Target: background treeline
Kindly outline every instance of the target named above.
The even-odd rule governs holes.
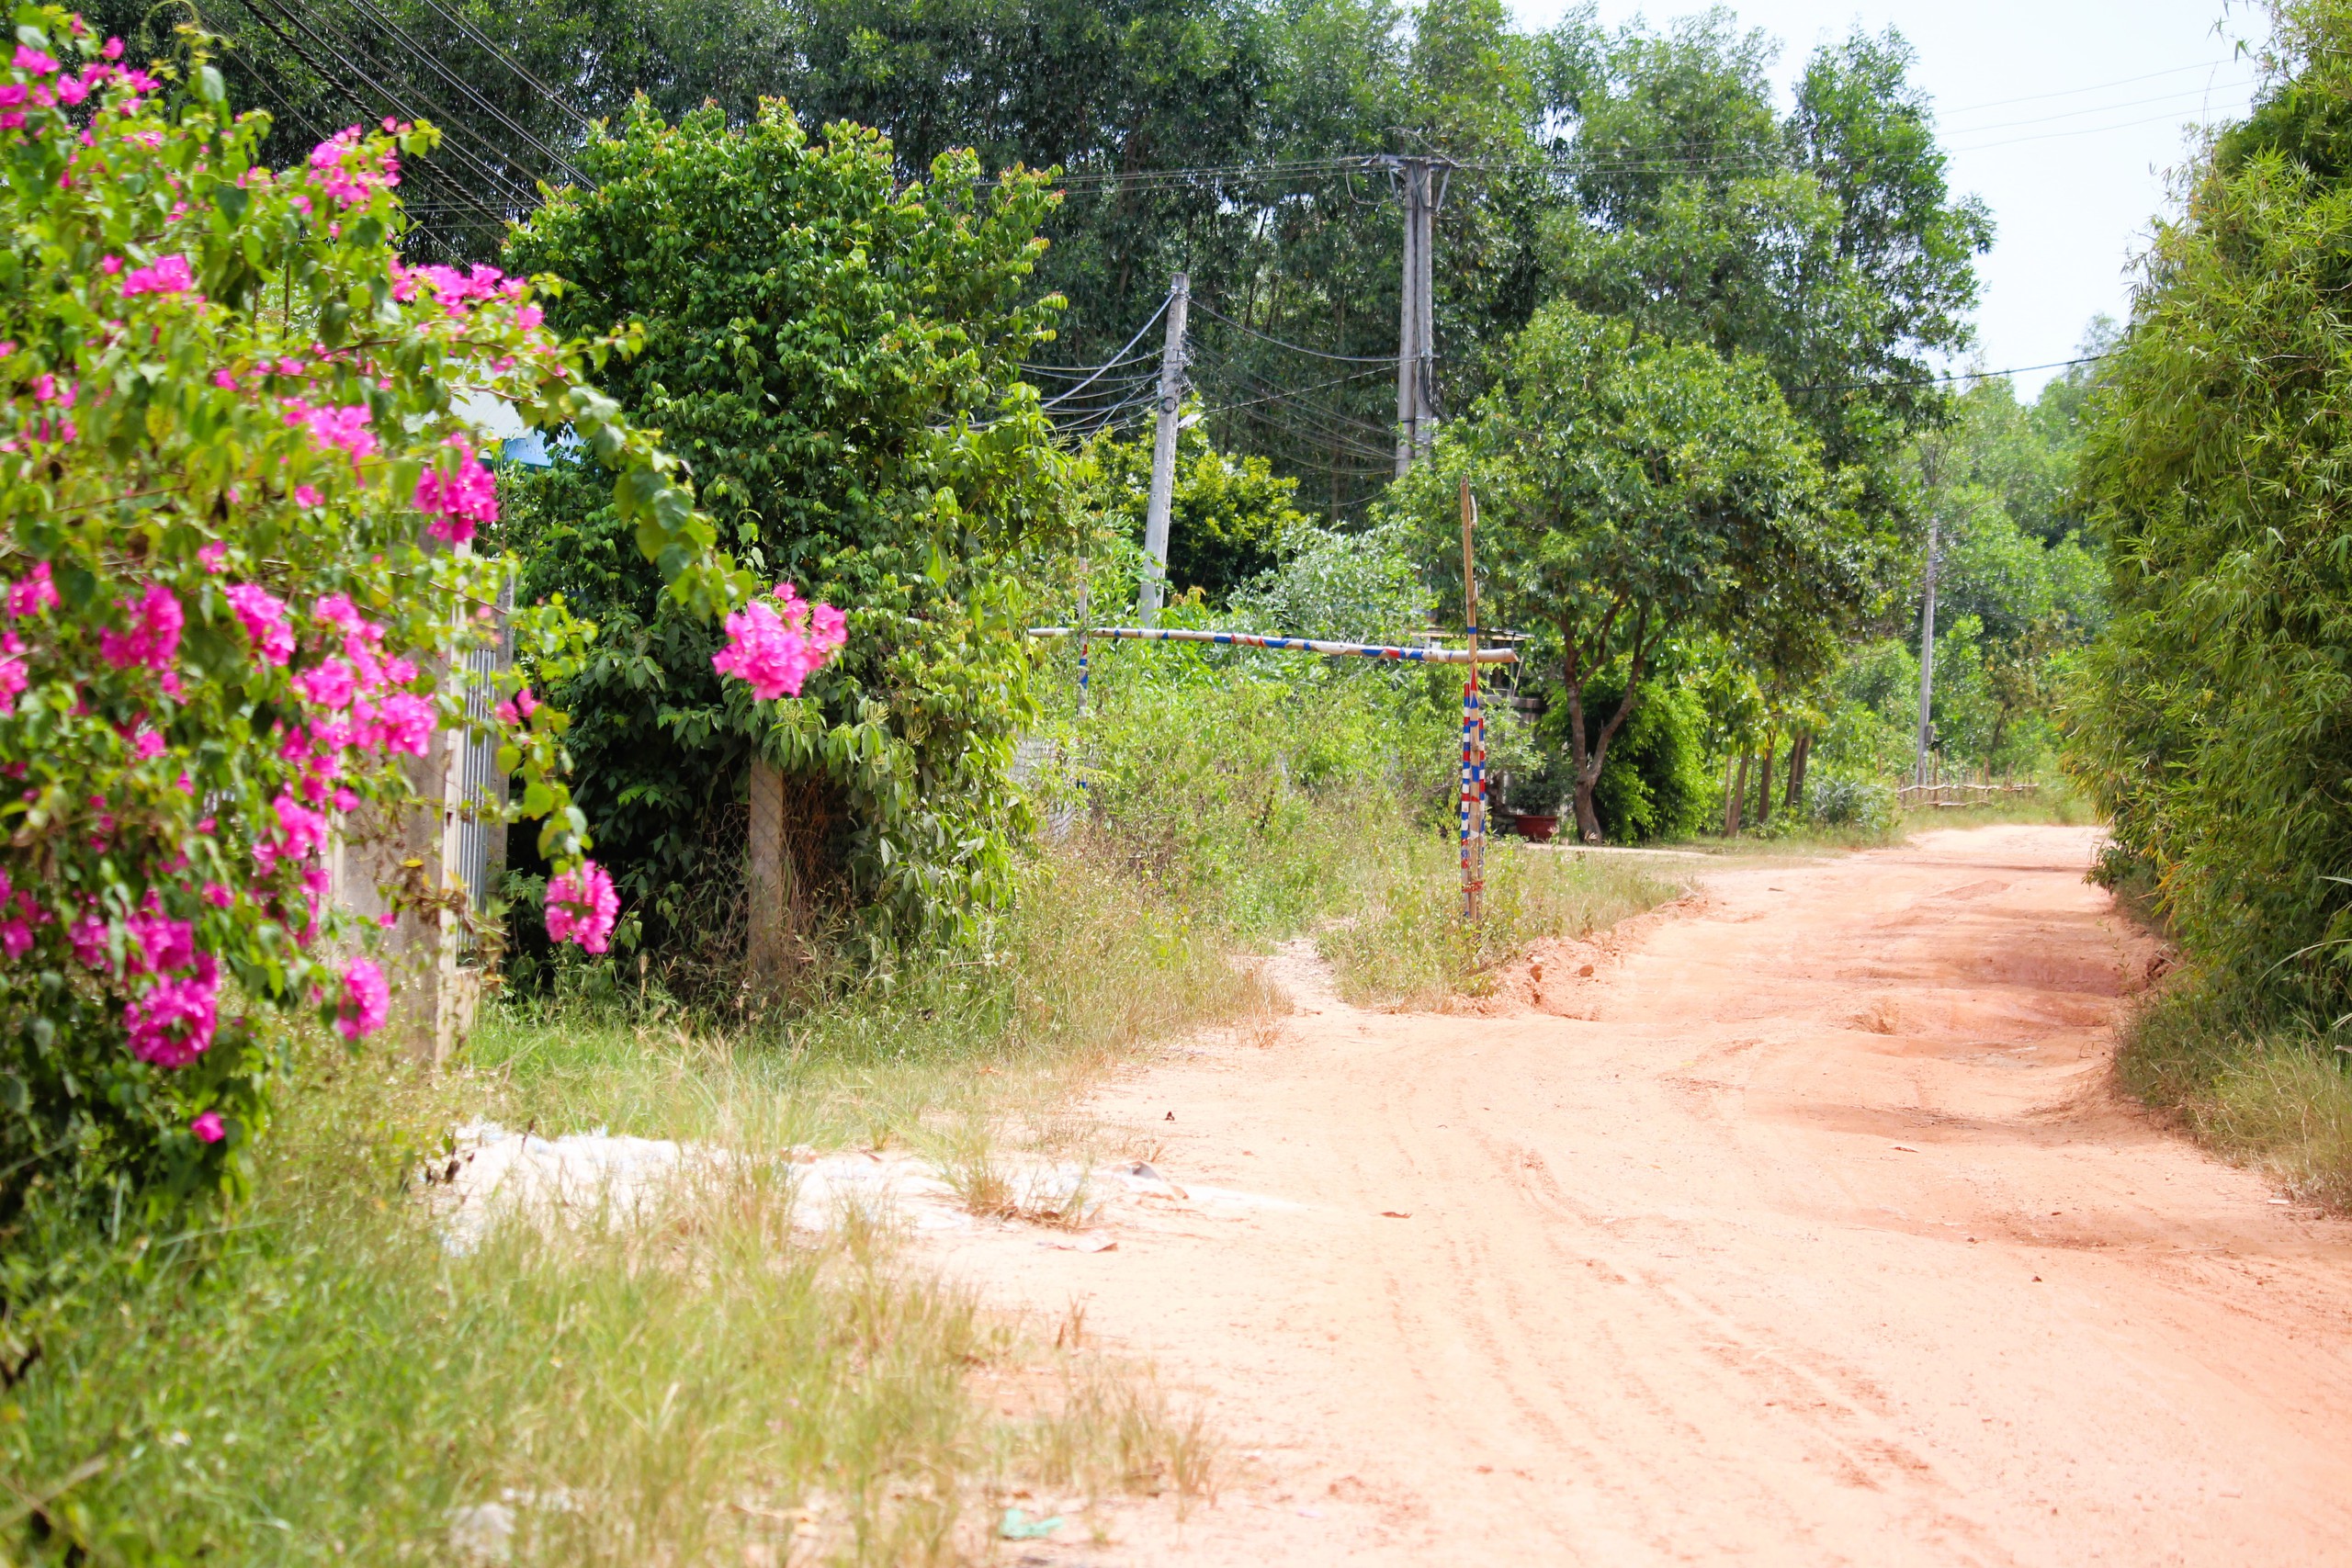
[[[1770,85],[1778,43],[1721,9],[1663,27],[1515,28],[1498,3],[1410,7],[1368,0],[658,1],[627,6],[514,0],[219,0],[199,19],[228,36],[232,91],[272,114],[281,160],[355,119],[430,118],[444,148],[404,170],[411,254],[562,276],[559,324],[580,333],[642,322],[646,345],[606,385],[692,463],[703,500],[743,559],[851,610],[851,651],[785,711],[725,694],[709,673],[710,633],[666,612],[588,453],[558,443],[551,468],[510,471],[504,542],[525,553],[528,594],[562,593],[604,628],[596,660],[562,687],[582,810],[628,898],[619,953],[658,953],[677,984],[725,995],[741,924],[742,780],[758,753],[793,780],[797,920],[809,951],[869,969],[914,946],[979,940],[1014,897],[1038,788],[1017,747],[1075,717],[1069,670],[1037,663],[1024,625],[1125,614],[1136,581],[1161,299],[1182,269],[1193,299],[1170,567],[1180,620],[1396,638],[1461,615],[1452,482],[1480,489],[1487,619],[1528,639],[1493,739],[1507,804],[1623,840],[1721,829],[1734,788],[1743,828],[1884,827],[1915,728],[1918,584],[1929,517],[1944,540],[1935,725],[1948,766],[2032,772],[2049,761],[2054,679],[2100,618],[2067,487],[2085,377],[2020,408],[2002,381],[1956,386],[1939,368],[1966,349],[1987,214],[1953,189],[1902,39],[1858,33],[1809,55],[1791,95]],[[1413,486],[1392,482],[1401,212],[1384,156],[1446,158],[1435,270],[1442,437]],[[1452,696],[1409,682],[1386,696],[1401,733],[1442,734]],[[1114,772],[1123,731],[1102,707],[1068,748]],[[167,53],[182,8],[104,17]],[[1436,826],[1443,803],[1415,785],[1395,798]],[[1295,681],[1291,727],[1329,686]],[[536,863],[518,840],[515,890],[528,904]]]

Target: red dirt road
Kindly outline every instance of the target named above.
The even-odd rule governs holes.
[[[1007,1561],[1044,1563],[1807,1564],[2352,1563],[2352,1228],[2277,1203],[2257,1176],[2222,1167],[2118,1103],[2106,1081],[2113,1023],[2152,953],[2083,879],[2092,830],[2007,827],[1928,835],[1901,849],[1713,874],[1700,897],[1623,927],[1604,953],[1550,953],[1543,982],[1498,1017],[1385,1015],[1341,1007],[1297,964],[1285,977],[1301,1006],[1272,1043],[1216,1045],[1116,1083],[1095,1108],[1105,1120],[1162,1136],[1166,1176],[1280,1197],[1301,1206],[1235,1218],[1180,1212],[1091,1256],[985,1235],[951,1245],[949,1259],[993,1297],[1056,1314],[1082,1299],[1089,1332],[1152,1358],[1167,1385],[1201,1400],[1227,1447],[1220,1498],[1179,1527],[1158,1506],[1114,1513],[1096,1540],[1005,1547]]]

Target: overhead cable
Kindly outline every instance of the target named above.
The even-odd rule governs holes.
[[[394,18],[370,0],[350,0],[353,5],[372,17],[393,39],[529,147],[548,159],[557,170],[582,186],[591,183],[564,157],[507,115],[443,62],[431,50],[416,42]]]
[[[1147,321],[1110,361],[1096,368],[1093,374],[1069,389],[1052,399],[1045,400],[1041,406],[1049,407],[1075,396],[1109,369],[1123,362],[1125,356],[1160,318],[1168,309],[1169,298],[1163,296],[1159,305]]]
[[[1203,312],[1250,336],[1293,352],[1321,359],[1341,363],[1374,364],[1394,367],[1397,355],[1354,355],[1335,354],[1290,343],[1258,330],[1227,316],[1204,301],[1195,300],[1196,305]]]
[[[1973,370],[1944,376],[1904,380],[1884,380],[1836,384],[1810,384],[1789,388],[1790,391],[1838,391],[1934,386],[1969,380],[1989,380],[2039,370],[2061,368],[2098,362],[2116,356],[2117,350],[2043,364],[1989,370]]]

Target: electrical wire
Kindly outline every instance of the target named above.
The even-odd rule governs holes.
[[[320,81],[365,110],[365,102],[333,71],[324,66],[278,27],[254,0],[244,0],[246,9],[292,54],[311,70]],[[300,17],[286,10],[280,0],[262,0],[277,11],[281,18],[338,60],[341,64],[365,79],[365,72],[314,32]],[[492,229],[503,227],[505,220],[461,186],[455,186],[457,202],[481,214]],[[469,157],[462,146],[452,144],[452,152],[461,157]],[[478,223],[458,223],[460,228],[480,228],[485,226]],[[436,172],[432,183],[440,184]]]
[[[475,28],[459,15],[449,10],[437,0],[424,0],[424,4],[467,38],[495,58],[512,73],[584,129],[593,132],[597,129],[597,122],[590,118],[553,89],[548,86],[503,49]]]
[[[393,73],[379,50],[360,40],[329,8],[321,6],[311,13],[311,18],[350,49],[368,55],[376,65],[373,74],[350,58],[350,54],[328,43],[329,51],[361,78],[362,83],[406,120],[428,120],[443,130],[443,145],[458,155],[515,209],[527,209],[537,202],[535,190],[516,183],[510,171],[513,160],[459,116],[450,113],[439,101],[426,96],[413,77],[404,84],[407,97],[397,95],[388,84]],[[287,0],[266,0],[283,14],[288,14]]]
[[[1096,369],[1093,375],[1069,390],[1042,402],[1042,407],[1051,407],[1074,396],[1090,385],[1106,370],[1120,363],[1167,310],[1170,297],[1163,297],[1159,305],[1147,321],[1110,361]]]
[[[1990,380],[2039,370],[2063,368],[2098,362],[2116,356],[2116,350],[2105,353],[2043,364],[1989,370],[1973,370],[1939,377],[1902,380],[1887,380],[1836,384],[1810,384],[1787,389],[1792,391],[1837,391],[1935,386],[1960,381]]]
[[[259,0],[330,56],[398,114],[412,120],[432,117],[421,116],[334,44],[320,37],[305,18],[290,10],[284,0]],[[530,198],[518,191],[457,139],[444,141],[454,155],[473,166],[490,186],[501,187],[526,207]],[[364,106],[366,98],[292,43],[274,26],[269,29],[329,85],[334,86],[352,101]],[[474,204],[485,218],[503,225],[506,218],[475,197]],[[248,9],[260,16],[254,0],[247,0]]]
[[[1073,379],[1091,377],[1103,370],[1127,365],[1154,363],[1159,355],[1147,354],[1112,361],[1098,367],[1055,367],[1019,362],[1019,368],[1026,373]]]
[[[1204,313],[1248,335],[1295,353],[1338,363],[1377,364],[1394,367],[1396,355],[1352,355],[1334,354],[1290,343],[1249,326],[1227,316],[1204,302],[1198,302],[1198,308]]]
[[[1946,128],[1950,135],[1966,137],[2000,130],[2109,113],[2186,98],[2196,97],[2210,100],[2215,92],[2230,92],[2254,85],[2250,80],[2227,84],[2219,88],[2188,89],[2150,97],[2062,112],[2055,114],[1957,129]]]
[[[1946,114],[1960,115],[1984,109],[2057,97],[2072,96],[2199,70],[2215,70],[2236,62],[2231,59],[2180,66],[2086,86],[1979,103],[1939,111]]]
[[[1356,372],[1304,387],[1275,391],[1243,401],[1203,407],[1201,412],[1204,416],[1283,400],[1350,383],[1374,375],[1385,375],[1385,367]],[[1374,429],[1369,422],[1360,422]]]
[[[371,15],[394,41],[422,62],[503,127],[546,158],[575,184],[592,184],[569,161],[504,113],[426,48],[417,43],[395,19],[374,4],[374,0],[350,0],[351,5],[365,14]]]

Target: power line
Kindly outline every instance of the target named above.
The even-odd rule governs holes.
[[[458,29],[459,33],[491,54],[516,76],[537,91],[556,107],[571,117],[585,130],[594,131],[597,124],[554,90],[541,82],[517,61],[474,28],[460,16],[448,10],[437,0],[424,0],[427,6]]]
[[[372,74],[331,43],[325,46],[372,91],[405,119],[431,121],[444,131],[444,145],[470,165],[481,178],[518,209],[527,209],[536,203],[536,192],[516,184],[503,166],[512,161],[461,118],[448,112],[412,79],[404,84],[408,97],[401,97],[388,84],[393,73],[376,50],[361,41],[323,6],[311,13],[322,27],[330,28],[341,42],[375,58],[377,71]],[[283,15],[288,14],[286,0],[266,0]],[[422,103],[423,113],[413,107]]]
[[[2210,98],[2214,91],[2229,91],[2254,85],[2250,80],[2225,85],[2222,88],[2192,88],[2125,102],[2101,105],[2048,115],[1951,130],[1951,135],[1962,137],[2090,116],[2100,115],[2199,96]]]
[[[2098,362],[2116,356],[2116,350],[2105,353],[2043,364],[1991,370],[1974,370],[1945,376],[1905,380],[1886,380],[1838,384],[1812,384],[1790,388],[1791,391],[1840,391],[1942,385],[1962,380],[1989,380],[2039,370],[2061,368]]]
[[[1093,374],[1074,387],[1052,399],[1045,400],[1041,406],[1049,407],[1075,396],[1107,370],[1125,361],[1125,357],[1160,318],[1168,307],[1168,299],[1164,296],[1159,305],[1147,321],[1110,361],[1096,368]]]
[[[1321,359],[1341,363],[1374,364],[1393,367],[1396,362],[1396,355],[1350,355],[1334,354],[1293,344],[1250,327],[1226,315],[1202,301],[1199,306],[1203,312],[1250,336],[1293,352]]]
[[[2230,59],[2179,66],[2086,86],[1983,102],[1941,111],[1950,114],[1963,114],[1987,108],[2006,107],[2016,104],[2085,94],[2199,70],[2214,70],[2236,62]]]
[[[377,6],[372,0],[350,0],[354,6],[371,17],[394,40],[531,148],[548,159],[555,168],[581,186],[592,184],[570,162],[509,117],[424,47],[419,44],[387,13]]]
[[[345,51],[317,33],[301,16],[297,15],[281,0],[246,0],[247,7],[319,77],[365,110],[365,97],[302,50],[261,14],[257,5],[267,5],[284,20],[332,57],[398,114],[412,120],[432,117],[422,116],[374,78]],[[507,194],[527,206],[529,197],[523,196],[453,136],[444,142],[454,155],[473,166],[489,186],[504,187]],[[484,217],[503,226],[505,218],[475,197],[472,203]],[[461,198],[470,195],[458,186]]]
[[[1385,367],[1376,369],[1354,372],[1305,387],[1276,391],[1238,402],[1204,407],[1200,411],[1204,416],[1237,410],[1272,401],[1280,401],[1311,392],[1350,383],[1375,374],[1385,374]],[[1379,429],[1368,422],[1357,421],[1373,429]]]

